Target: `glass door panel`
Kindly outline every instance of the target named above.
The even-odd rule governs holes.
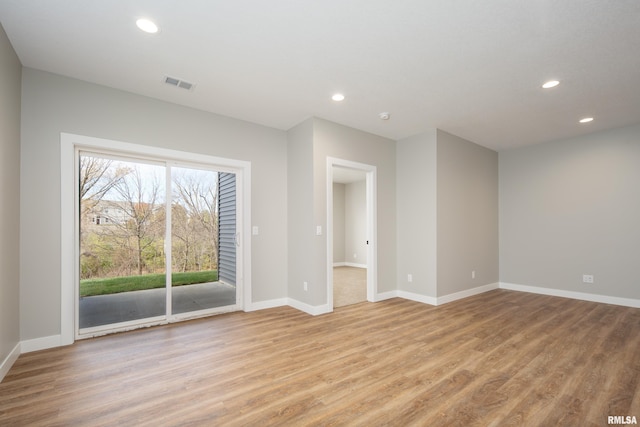
[[[164,242],[166,224],[165,203],[165,166],[128,159],[111,158],[107,156],[82,152],[79,158],[80,242],[79,329],[83,329],[117,324],[166,315],[166,280]]]
[[[222,307],[236,304],[236,286],[219,281],[219,172],[183,167],[171,167],[172,198],[171,209],[171,266],[172,270],[171,291],[171,300],[172,314],[179,314]]]

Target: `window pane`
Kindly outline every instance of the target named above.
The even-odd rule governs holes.
[[[218,186],[219,172],[180,167],[174,167],[171,172],[172,184],[171,228],[172,233],[172,310],[175,314],[202,310],[236,304],[236,289],[234,285],[222,283],[218,280],[219,255]]]
[[[166,315],[166,285],[164,245],[165,225],[165,167],[136,161],[116,160],[83,152],[80,157],[80,280],[79,323],[80,329]]]

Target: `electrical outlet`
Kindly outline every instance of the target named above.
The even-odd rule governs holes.
[[[303,287],[304,291],[308,291],[308,282],[304,281],[306,282],[303,282]]]
[[[592,275],[583,274],[583,283],[587,283],[590,284],[594,283],[594,276]]]
[[[410,284],[413,280],[413,278],[412,274],[408,274],[407,276],[407,280]]]

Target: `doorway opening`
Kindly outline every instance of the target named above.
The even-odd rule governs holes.
[[[330,309],[365,301],[375,301],[377,282],[376,217],[375,213],[376,199],[375,195],[376,179],[376,170],[374,166],[328,157],[327,170],[327,217],[328,221],[327,232],[328,236],[327,249],[327,286],[328,304]]]

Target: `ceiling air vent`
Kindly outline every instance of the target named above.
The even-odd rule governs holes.
[[[165,83],[173,86],[187,90],[192,90],[194,86],[195,85],[191,83],[177,78],[166,76],[164,80]]]

